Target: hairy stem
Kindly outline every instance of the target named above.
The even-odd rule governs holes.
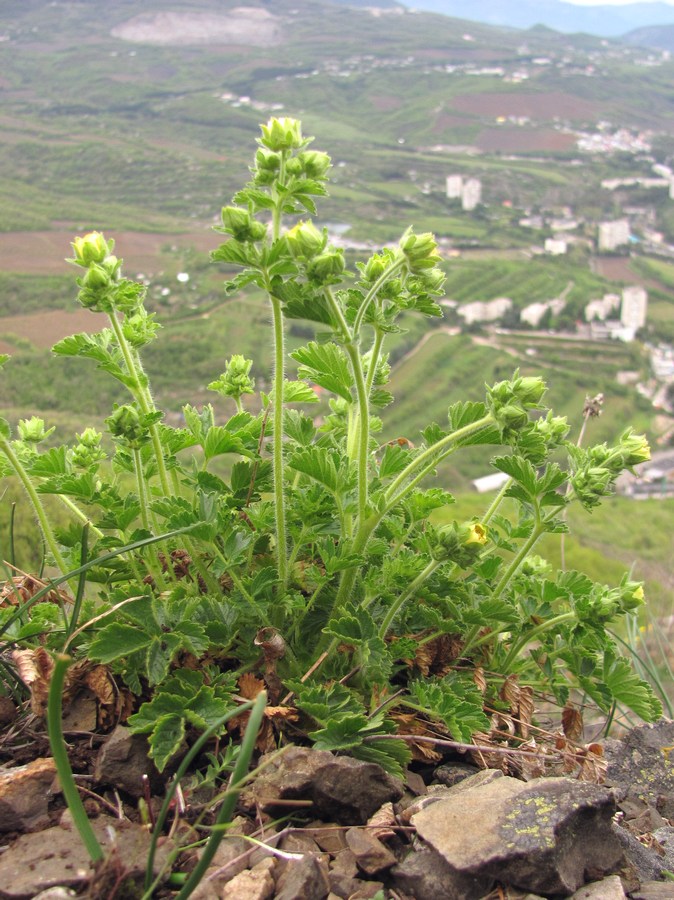
[[[401,257],[389,265],[378,279],[374,283],[366,295],[358,311],[354,322],[353,331],[353,335],[357,337],[360,331],[364,317],[370,304],[374,299],[384,284],[405,266],[406,262],[405,258],[401,254]]]
[[[432,558],[419,575],[410,583],[405,591],[396,599],[388,610],[382,623],[379,630],[379,636],[384,639],[395,617],[403,606],[413,595],[418,589],[433,573],[441,565],[441,561]]]
[[[12,468],[20,480],[29,498],[39,522],[43,536],[57,566],[65,576],[69,569],[58,547],[54,534],[42,503],[28,474],[13,449],[9,441],[4,438],[0,438],[0,451],[3,452]]]

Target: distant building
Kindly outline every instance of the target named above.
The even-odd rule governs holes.
[[[646,290],[640,286],[629,286],[624,289],[622,293],[622,299],[620,319],[622,325],[626,328],[631,329],[635,332],[644,326],[646,322],[647,306],[647,302],[648,296]]]
[[[463,211],[473,211],[481,201],[482,185],[480,180],[472,178],[464,182],[461,198]]]
[[[484,493],[500,489],[509,479],[509,476],[502,472],[496,472],[473,480],[472,483],[478,493]]]
[[[586,305],[584,310],[585,320],[589,322],[594,321],[605,321],[611,314],[617,310],[620,305],[621,297],[617,294],[610,293],[605,295],[600,299],[593,299]]]
[[[598,250],[610,251],[615,249],[628,243],[630,236],[630,228],[628,219],[621,219],[619,220],[600,223],[598,227]]]
[[[457,310],[457,314],[463,318],[466,324],[471,324],[475,322],[480,322],[495,321],[499,319],[512,308],[513,304],[512,300],[508,298],[497,298],[487,302],[479,301],[462,305]]]
[[[461,198],[463,189],[463,178],[461,175],[453,174],[446,177],[446,194],[448,199],[457,199]]]
[[[523,308],[520,312],[520,320],[534,327],[538,326],[541,320],[549,308],[548,304],[544,302],[535,302]]]
[[[545,240],[544,246],[545,252],[551,255],[564,255],[567,251],[567,241],[555,238],[549,238]]]

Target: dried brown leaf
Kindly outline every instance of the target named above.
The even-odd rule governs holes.
[[[397,723],[399,734],[437,737],[435,732],[430,730],[429,725],[413,713],[404,713],[398,710],[394,710],[390,717]],[[413,759],[423,762],[439,762],[443,755],[436,750],[432,744],[425,742],[409,741],[407,744],[412,754]]]
[[[501,689],[499,695],[504,701],[508,703],[512,712],[516,714],[519,707],[521,689],[517,682],[518,678],[517,674],[512,674],[507,676]]]
[[[5,583],[0,590],[0,606],[10,605],[15,606],[28,602],[41,590],[45,587],[45,583],[29,574],[14,577]],[[73,599],[65,590],[57,589],[51,589],[39,602],[71,603]]]
[[[238,681],[239,694],[246,700],[254,700],[257,696],[265,687],[264,681],[253,674],[249,672],[241,675]]]
[[[529,728],[532,722],[534,711],[534,701],[533,690],[531,686],[525,686],[520,689],[520,693],[518,709],[518,729],[521,736],[526,740],[529,735]]]
[[[396,827],[398,824],[392,802],[386,803],[369,818],[367,824],[371,830],[371,834],[380,839],[390,838],[396,834]]]
[[[562,711],[562,726],[564,733],[569,740],[575,743],[581,742],[583,726],[582,712],[574,706],[566,705]]]
[[[473,671],[473,680],[480,693],[485,694],[487,689],[487,683],[483,667],[476,667]]]
[[[267,706],[264,711],[264,715],[269,719],[283,721],[297,721],[299,717],[298,711],[294,708],[286,706]]]

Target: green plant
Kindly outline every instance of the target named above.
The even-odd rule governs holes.
[[[381,413],[392,401],[385,341],[399,330],[402,312],[437,317],[444,276],[433,235],[406,231],[397,246],[372,255],[354,274],[346,271],[344,255],[312,221],[315,197],[325,195],[330,159],[309,146],[296,119],[273,119],[263,127],[249,182],[222,211],[222,231],[228,238],[212,258],[242,271],[226,285],[229,293],[252,284],[267,295],[273,321],[274,377],[270,394],[254,395],[250,361],[234,355],[208,387],[232,401],[233,415],[220,425],[211,406],[184,406],[184,427],[168,426],[154,401],[140,355],[160,329],[143,305],[145,286],[125,279],[111,242],[95,232],[75,240],[73,263],[80,268],[79,301],[86,308],[108,314],[109,326],[98,333],[73,335],[54,346],[56,355],[89,358],[127,390],[129,401],[113,408],[105,436],[88,427],[69,445],[44,447],[50,431],[35,417],[21,421],[14,440],[7,422],[0,423],[1,474],[20,479],[41,527],[51,563],[75,592],[83,568],[89,581],[86,596],[78,596],[76,629],[64,605],[58,615],[38,615],[42,603],[1,610],[7,640],[26,644],[37,627],[50,647],[107,665],[137,699],[130,726],[149,735],[151,754],[161,771],[193,734],[206,731],[237,707],[245,686],[268,687],[272,711],[263,731],[268,746],[283,738],[284,723],[303,714],[298,727],[319,747],[375,760],[399,774],[409,759],[408,745],[396,736],[410,717],[433,722],[457,741],[490,729],[486,708],[516,713],[504,684],[566,704],[575,687],[608,712],[619,702],[649,721],[662,713],[652,689],[633,672],[606,628],[643,603],[642,587],[626,578],[618,587],[598,585],[579,572],[554,572],[533,553],[542,535],[565,531],[564,510],[575,501],[592,510],[611,491],[620,472],[648,458],[647,441],[628,429],[614,446],[577,447],[567,439],[568,424],[542,406],[546,387],[540,378],[515,375],[488,388],[483,399],[451,404],[445,422],[426,426],[418,447],[403,439],[380,443]],[[434,526],[430,514],[453,503],[449,492],[426,485],[443,459],[482,444],[496,447],[493,465],[509,479],[480,519]],[[289,355],[285,348],[286,321],[310,322],[316,336]],[[41,498],[55,496],[71,518],[68,527],[53,528]],[[518,505],[515,519],[503,515],[501,503],[507,497]],[[290,357],[297,368],[294,380],[286,377]],[[414,385],[419,404],[424,403],[424,385]],[[321,415],[312,419],[306,404],[316,405]]]

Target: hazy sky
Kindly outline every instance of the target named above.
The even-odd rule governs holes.
[[[600,5],[625,5],[629,3],[636,3],[653,2],[653,0],[565,0],[568,2],[578,5],[589,5],[593,6]],[[660,0],[669,5],[674,5],[674,0]]]

